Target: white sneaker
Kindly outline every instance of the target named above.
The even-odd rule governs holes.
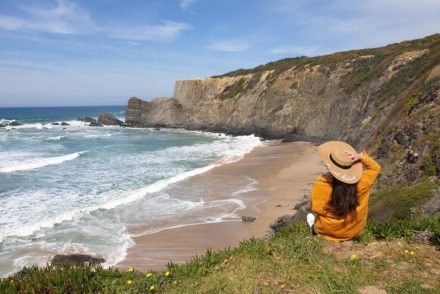
[[[308,217],[306,219],[308,224],[311,228],[314,225],[315,217],[312,213],[308,213],[307,216]]]

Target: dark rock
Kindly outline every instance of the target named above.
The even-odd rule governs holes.
[[[162,129],[158,128],[154,128],[155,131],[160,131]]]
[[[4,124],[0,124],[0,128],[5,127],[7,126]]]
[[[425,216],[430,216],[439,215],[440,213],[440,189],[437,189],[432,198],[427,201],[422,207],[422,214]]]
[[[57,122],[53,122],[52,124],[51,122],[51,125],[58,126],[61,124]]]
[[[65,122],[61,122],[61,125],[64,126],[69,126],[71,125]]]
[[[90,122],[88,126],[97,127],[103,127],[103,125],[96,122],[96,121],[94,122]]]
[[[93,266],[98,265],[106,261],[103,258],[95,257],[89,255],[79,254],[74,254],[68,255],[58,254],[52,259],[51,263],[52,265],[61,266],[65,265],[74,266]]]
[[[11,121],[13,122],[9,123],[9,126],[21,126],[24,124],[15,121]]]
[[[419,158],[419,154],[416,152],[410,149],[409,149],[407,153],[407,161],[412,164],[417,162],[418,158]]]
[[[270,224],[269,227],[276,232],[287,226],[293,222],[293,215],[285,215],[280,217]]]
[[[256,219],[256,217],[250,216],[243,216],[241,217],[243,222],[254,222]]]
[[[308,209],[309,203],[309,199],[305,198],[305,199],[295,205],[294,208],[296,210],[302,209],[303,207],[307,207]]]
[[[106,125],[115,125],[122,126],[124,123],[120,120],[114,117],[111,113],[103,112],[104,113],[100,113],[98,119],[97,123],[99,124]]]
[[[89,123],[97,123],[97,120],[93,118],[89,117],[81,117],[76,120],[81,121]]]

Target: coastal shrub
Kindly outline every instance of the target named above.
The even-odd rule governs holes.
[[[240,94],[242,94],[245,90],[245,86],[246,80],[243,78],[241,78],[241,79],[230,85],[225,87],[223,91],[216,97],[222,101],[228,99],[233,98]]]
[[[416,232],[424,231],[433,233],[433,238],[430,242],[435,245],[440,245],[440,216],[436,216],[431,218],[426,218],[415,220],[394,220],[382,221],[372,220],[368,222],[364,234],[360,237],[360,241],[366,243],[376,240],[381,240],[404,239],[408,241],[414,241]]]
[[[424,157],[423,157],[420,168],[423,170],[424,174],[428,176],[432,176],[436,175],[436,166],[433,160],[430,156],[426,156]]]
[[[427,180],[425,180],[412,187],[407,187],[400,185],[398,185],[380,190],[372,195],[370,200],[369,217],[373,220],[406,220],[417,217],[417,209],[434,195],[435,189],[437,188],[437,184]]]

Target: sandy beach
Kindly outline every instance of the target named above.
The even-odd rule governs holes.
[[[265,146],[256,148],[242,159],[234,163],[223,165],[203,174],[191,178],[181,183],[181,188],[189,191],[202,184],[213,183],[212,188],[204,196],[209,199],[220,199],[231,198],[230,192],[235,183],[236,176],[245,176],[256,181],[256,188],[249,191],[244,191],[240,196],[247,208],[236,212],[241,216],[255,216],[257,221],[248,223],[235,220],[223,222],[183,226],[133,238],[135,245],[128,250],[126,258],[116,266],[121,268],[134,267],[138,270],[163,270],[168,262],[183,263],[196,255],[203,254],[208,248],[215,249],[237,246],[240,241],[253,237],[260,238],[270,229],[268,225],[280,216],[293,213],[293,207],[309,192],[310,186],[314,179],[325,170],[316,151],[316,146],[307,142],[294,142],[290,143],[275,143]]]

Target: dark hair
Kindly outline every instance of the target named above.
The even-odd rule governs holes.
[[[327,204],[327,208],[335,215],[341,217],[345,216],[351,212],[356,209],[359,204],[357,194],[357,184],[348,184],[340,181],[333,177],[332,185],[333,187],[332,193],[329,201]]]

